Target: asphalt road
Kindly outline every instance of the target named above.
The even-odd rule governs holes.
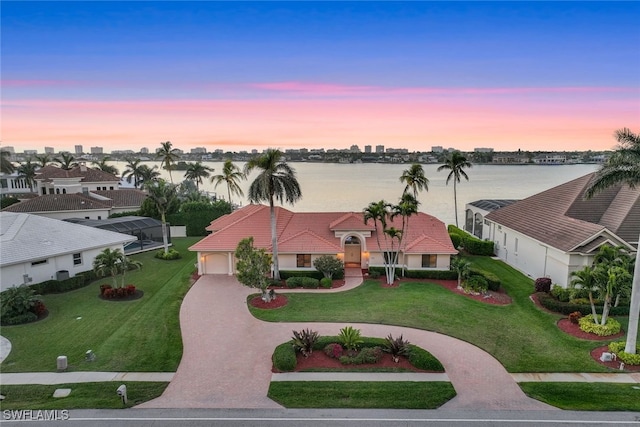
[[[7,415],[19,415],[2,412],[1,425],[6,426],[37,426],[50,425],[79,427],[163,427],[168,426],[203,427],[282,427],[410,427],[427,425],[432,426],[527,426],[640,426],[640,413],[626,412],[529,411],[473,411],[433,410],[429,411],[411,410],[307,410],[203,409],[130,409],[126,410],[72,410],[65,414],[61,412],[44,414],[33,413],[29,416],[69,418],[65,420],[49,421],[11,421]]]

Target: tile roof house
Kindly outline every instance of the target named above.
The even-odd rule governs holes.
[[[378,247],[375,228],[372,222],[365,224],[361,212],[319,212],[295,213],[280,207],[276,207],[276,225],[278,240],[279,265],[281,270],[313,269],[313,260],[322,255],[331,255],[340,257],[346,264],[366,268],[370,266],[382,266],[384,262],[383,253]],[[235,249],[241,239],[252,236],[256,247],[271,251],[270,207],[263,205],[249,205],[215,220],[206,228],[212,233],[188,249],[198,253],[198,274],[235,274]],[[403,265],[410,269],[449,269],[450,256],[457,253],[451,242],[444,223],[424,212],[411,217],[403,251],[400,256]],[[400,223],[391,225],[401,227]],[[384,239],[379,239],[384,246]]]
[[[120,179],[116,176],[98,169],[88,168],[83,163],[78,166],[67,170],[51,165],[40,168],[37,172],[35,180],[36,181],[37,193],[42,195],[51,194],[85,193],[96,190],[118,190]]]
[[[72,277],[81,272],[92,270],[94,257],[106,248],[123,250],[123,243],[135,241],[137,237],[39,216],[22,213],[4,212],[0,213],[0,291],[16,285],[37,283],[58,278]]]
[[[4,212],[13,212],[30,213],[41,216],[57,219],[79,218],[92,219],[107,219],[111,214],[138,210],[147,196],[144,191],[132,189],[122,189],[119,190],[93,191],[86,194],[81,193],[61,194],[47,194],[14,204],[2,210]]]
[[[633,190],[627,186],[619,185],[608,189],[585,201],[583,196],[594,174],[589,174],[517,202],[493,211],[486,215],[483,236],[495,243],[496,255],[509,264],[532,277],[550,277],[553,282],[566,287],[570,281],[570,274],[592,263],[595,254],[602,245],[622,246],[633,252],[637,250],[637,241],[640,230],[640,187]]]

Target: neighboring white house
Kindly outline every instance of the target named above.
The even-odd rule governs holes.
[[[93,191],[119,190],[120,179],[116,176],[98,169],[89,168],[82,164],[81,165],[67,170],[52,165],[46,166],[38,170],[35,179],[38,194],[42,195],[51,194],[65,194],[82,193],[86,194]]]
[[[13,196],[19,198],[23,198],[26,196],[33,196],[37,194],[35,186],[34,185],[33,192],[27,183],[25,178],[19,176],[18,172],[15,171],[10,174],[0,173],[0,197],[4,197]]]
[[[372,222],[364,223],[362,212],[313,212],[295,213],[277,206],[276,215],[278,242],[279,266],[281,270],[313,270],[313,260],[323,255],[331,255],[342,259],[346,266],[365,268],[384,265],[384,237],[380,236],[382,251],[378,248],[375,228]],[[252,236],[256,247],[271,251],[270,211],[267,205],[248,205],[215,220],[207,228],[211,234],[188,249],[198,253],[198,274],[234,274],[236,262],[234,252],[241,239]],[[419,213],[410,217],[410,221],[399,258],[399,265],[411,269],[449,270],[450,256],[457,254],[443,222],[425,213]],[[401,219],[397,218],[388,224],[401,229]]]
[[[0,291],[15,285],[32,284],[54,279],[61,279],[74,276],[78,273],[93,269],[94,257],[106,248],[122,250],[125,243],[137,240],[135,236],[112,232],[35,215],[2,211],[0,215]]]
[[[601,245],[622,246],[634,253],[637,249],[637,239],[640,232],[640,187],[633,190],[626,186],[613,186],[588,200],[584,200],[584,194],[594,174],[590,174],[485,214],[483,225],[483,238],[494,242],[497,257],[533,278],[550,277],[554,283],[567,287],[571,279],[571,273],[592,264],[594,257]]]
[[[484,199],[468,203],[465,208],[465,219],[464,230],[478,238],[484,240],[488,239],[488,227],[484,218],[489,213],[509,205],[517,201],[512,199],[490,200]]]

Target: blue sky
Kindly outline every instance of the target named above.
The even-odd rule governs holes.
[[[613,147],[612,132],[620,127],[638,128],[640,120],[640,2],[95,2],[2,2],[2,73],[3,145],[28,148],[50,145],[68,148],[84,139],[86,145],[111,145],[115,150],[131,144],[151,146],[167,139],[179,146],[258,148],[262,146],[337,147],[368,143],[419,149],[441,144],[466,149],[493,144],[498,149],[543,149],[565,143],[568,148],[601,149]]]

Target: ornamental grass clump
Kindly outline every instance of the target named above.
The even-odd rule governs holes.
[[[393,338],[391,333],[386,339],[384,351],[390,354],[394,362],[398,363],[400,356],[409,356],[410,352],[410,345],[409,341],[403,339],[403,336],[401,335],[397,338]]]
[[[308,357],[313,351],[313,347],[318,340],[319,336],[318,332],[313,331],[309,329],[305,329],[300,331],[292,331],[293,335],[292,340],[295,351],[300,352],[304,357]]]

